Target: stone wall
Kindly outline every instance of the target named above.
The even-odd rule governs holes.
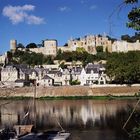
[[[37,87],[36,90],[36,96],[39,97],[52,96],[50,97],[65,96],[106,96],[110,95],[121,96],[131,96],[136,94],[134,93],[138,93],[140,88],[139,87],[139,86],[130,86],[106,87],[92,87],[92,88],[84,86],[61,86],[59,87]],[[18,96],[33,97],[35,92],[35,88],[31,87],[25,87],[23,88],[15,88],[9,89],[11,88],[1,89],[0,97]]]

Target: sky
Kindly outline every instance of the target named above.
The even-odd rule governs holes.
[[[69,39],[83,37],[90,34],[94,35],[101,34],[105,34],[118,39],[125,34],[134,35],[135,31],[126,27],[127,18],[127,14],[133,6],[127,5],[122,5],[121,7],[117,7],[124,1],[122,0],[0,0],[0,54],[2,54],[10,49],[10,43],[9,43],[11,39],[16,39],[17,43],[21,43],[25,46],[30,43],[34,42],[34,43],[38,44],[42,42],[42,40],[49,39],[56,39],[59,46],[63,46]]]

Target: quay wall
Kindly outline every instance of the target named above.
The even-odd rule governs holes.
[[[18,96],[33,97],[34,95],[34,93],[36,93],[36,97],[44,97],[49,96],[53,97],[64,96],[106,96],[110,95],[117,96],[132,96],[139,92],[140,90],[140,83],[138,86],[138,84],[136,85],[129,86],[125,85],[93,85],[92,87],[86,86],[67,86],[49,87],[31,87],[13,88],[1,88],[0,93],[0,97],[14,97]]]

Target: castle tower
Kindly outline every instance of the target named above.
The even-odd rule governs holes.
[[[13,51],[15,51],[17,47],[17,40],[10,40],[10,49]]]
[[[44,52],[45,50],[44,54],[49,55],[56,56],[57,52],[57,48],[58,44],[57,46],[57,40],[44,40],[44,50],[45,48]]]

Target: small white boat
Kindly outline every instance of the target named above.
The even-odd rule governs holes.
[[[46,131],[48,132],[40,133],[31,133],[26,135],[19,138],[17,139],[20,140],[67,140],[69,138],[70,134],[70,133],[63,131]]]

